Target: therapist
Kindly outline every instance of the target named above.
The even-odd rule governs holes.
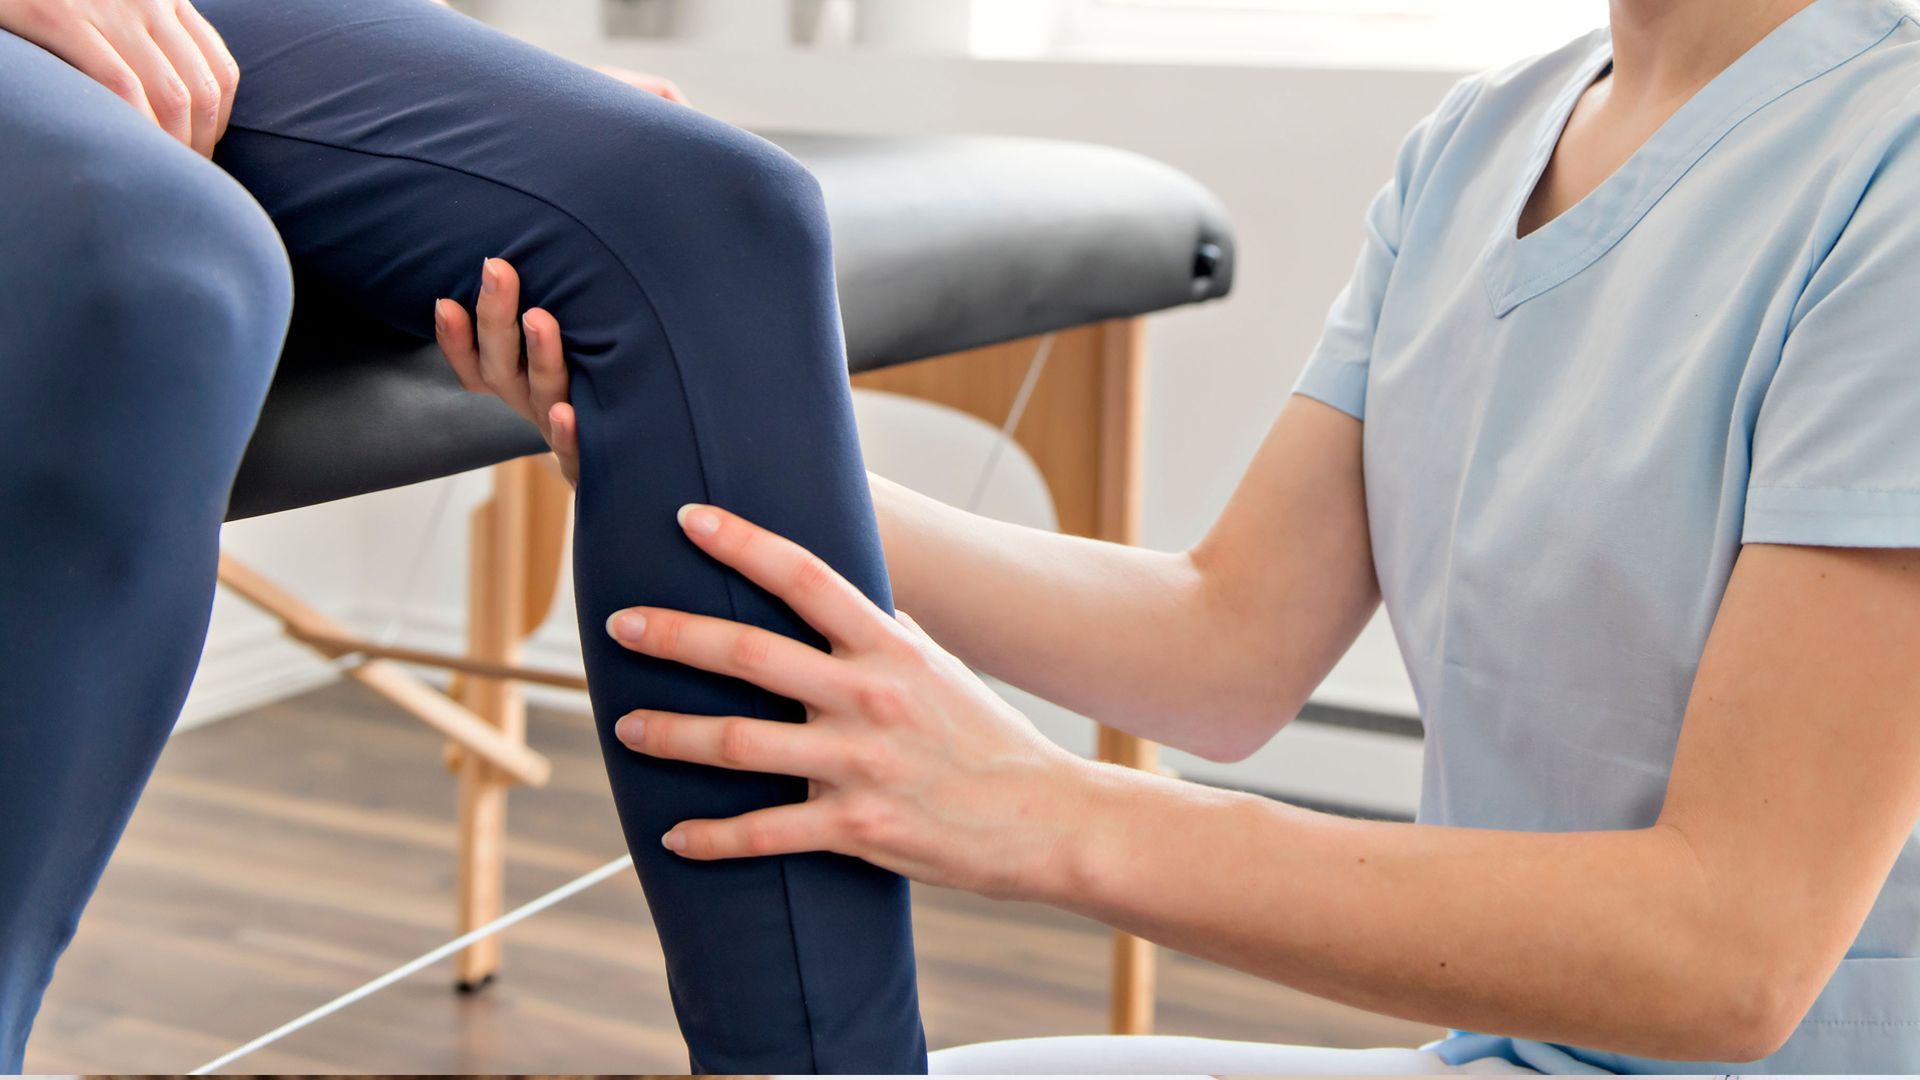
[[[679,518],[690,544],[782,598],[822,635],[822,648],[713,618],[643,607],[615,615],[609,632],[632,651],[753,682],[808,705],[809,725],[635,711],[617,734],[638,755],[810,778],[807,803],[673,827],[662,843],[689,861],[820,850],[851,854],[933,884],[1050,904],[1331,999],[1456,1031],[1423,1052],[1332,1052],[1181,1040],[1043,1040],[935,1054],[947,1071],[1731,1071],[1871,1073],[1920,1071],[1920,410],[1920,10],[1903,0],[1614,0],[1611,27],[1536,60],[1462,83],[1409,138],[1366,219],[1363,255],[1296,390],[1218,525],[1189,553],[1156,555],[973,518],[876,480],[880,521],[902,617],[891,618],[805,550],[719,508],[691,506]],[[981,669],[1123,730],[1223,761],[1247,756],[1293,717],[1384,598],[1429,732],[1420,824],[1360,822],[1084,761],[1052,746],[968,670]],[[566,454],[578,436],[557,344],[536,338],[526,399]],[[454,363],[477,379],[471,336],[447,338]]]

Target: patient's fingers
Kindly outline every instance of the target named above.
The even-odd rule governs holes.
[[[175,73],[188,91],[187,117],[190,131],[190,147],[206,158],[212,156],[223,112],[224,91],[209,58],[176,17],[170,14],[150,21],[148,28],[150,38],[172,64]]]
[[[550,414],[554,405],[569,401],[569,377],[563,352],[560,328],[554,317],[543,309],[536,308],[528,311],[522,320],[526,335],[526,351],[531,403],[533,413],[551,440]]]
[[[464,307],[452,299],[440,299],[435,306],[434,317],[437,342],[460,381],[463,388],[472,393],[491,393],[480,372],[478,355],[471,318]]]
[[[36,35],[35,42],[122,99],[150,120],[157,121],[138,75],[97,28],[88,23],[55,25]]]
[[[117,36],[109,40],[120,57],[136,74],[144,90],[150,111],[162,128],[181,143],[193,147],[192,95],[188,85],[167,56],[141,26],[116,27]]]
[[[520,286],[518,275],[508,263],[496,257],[483,263],[482,286],[475,310],[478,335],[480,372],[487,386],[524,417],[535,418],[522,361],[522,344],[518,318]]]
[[[563,472],[571,482],[577,486],[579,481],[579,452],[577,418],[572,406],[566,403],[553,405],[549,413],[549,443],[560,462]]]
[[[221,91],[221,105],[214,134],[216,142],[225,135],[229,122],[240,74],[238,66],[220,35],[194,7],[191,3],[181,2],[176,9],[182,26],[195,41],[212,69]]]

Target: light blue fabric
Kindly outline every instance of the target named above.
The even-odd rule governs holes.
[[[1908,0],[1820,0],[1777,30],[1696,96],[1598,190],[1537,232],[1516,240],[1516,220],[1579,93],[1607,68],[1611,45],[1602,31],[1538,60],[1462,83],[1404,145],[1394,177],[1369,210],[1363,255],[1297,390],[1365,420],[1365,477],[1379,579],[1428,727],[1422,821],[1532,831],[1634,829],[1657,819],[1696,666],[1742,543],[1920,547],[1920,25]],[[1757,1065],[1658,1061],[1468,1034],[1439,1045],[1456,1060],[1497,1054],[1547,1071],[1880,1073],[1920,1071],[1920,841],[1910,840],[1846,961],[1785,1050]]]

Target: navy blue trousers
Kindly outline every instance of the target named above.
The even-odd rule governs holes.
[[[436,297],[472,302],[484,257],[507,257],[522,271],[527,302],[552,309],[565,330],[583,441],[575,571],[586,661],[613,794],[666,950],[672,994],[696,1072],[921,1072],[924,1064],[905,882],[866,864],[830,855],[693,865],[662,850],[658,837],[683,818],[727,816],[804,797],[803,783],[642,759],[617,745],[611,725],[634,707],[802,720],[796,705],[737,683],[635,657],[612,645],[601,626],[613,610],[639,603],[715,614],[810,637],[785,607],[700,556],[678,532],[673,511],[691,500],[723,505],[806,544],[885,606],[888,586],[853,426],[822,198],[811,175],[768,143],[534,49],[422,0],[202,0],[244,72],[230,132],[209,164],[47,52],[0,32],[0,603],[0,1068],[18,1070],[34,1009],[177,714],[203,643],[224,506],[282,343],[295,279],[346,295],[389,324],[426,338]]]

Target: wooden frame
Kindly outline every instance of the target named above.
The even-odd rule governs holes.
[[[502,915],[507,796],[515,784],[544,785],[551,771],[547,759],[527,745],[523,683],[585,689],[580,674],[526,669],[520,650],[551,609],[562,567],[571,493],[547,458],[528,458],[494,467],[494,494],[472,517],[467,650],[461,656],[381,644],[360,638],[300,599],[230,557],[221,558],[220,581],[243,599],[280,620],[287,635],[329,658],[346,661],[343,672],[450,739],[445,763],[459,776],[459,862],[456,925],[463,934]],[[1145,375],[1144,320],[1130,318],[1057,334],[1050,362],[1013,437],[1034,459],[1052,492],[1062,531],[1127,544],[1138,542],[1141,510]],[[857,376],[855,385],[943,403],[997,425],[1005,420],[1034,357],[1036,342],[1016,342]],[[1111,1028],[1117,1034],[1145,1034],[1153,1028],[1154,949],[1140,938],[1114,935]],[[457,961],[456,985],[467,992],[484,986],[500,969],[500,945],[497,937],[465,951]],[[1134,737],[1102,728],[1097,748],[1101,759],[1145,770],[1155,768],[1155,747]],[[400,665],[420,665],[454,673],[452,690],[443,692]]]
[[[1014,438],[1031,455],[1050,488],[1062,532],[1127,544],[1138,543],[1142,508],[1146,360],[1144,319],[1114,321],[1061,333]],[[998,425],[1005,421],[1034,356],[1037,343],[1025,340],[855,377],[856,386],[906,395],[944,404]],[[1114,1034],[1147,1034],[1153,1029],[1155,966],[1152,944],[1118,932],[1114,935],[1110,1027]],[[1096,748],[1100,759],[1141,769],[1157,768],[1155,747],[1139,738],[1103,727]]]

